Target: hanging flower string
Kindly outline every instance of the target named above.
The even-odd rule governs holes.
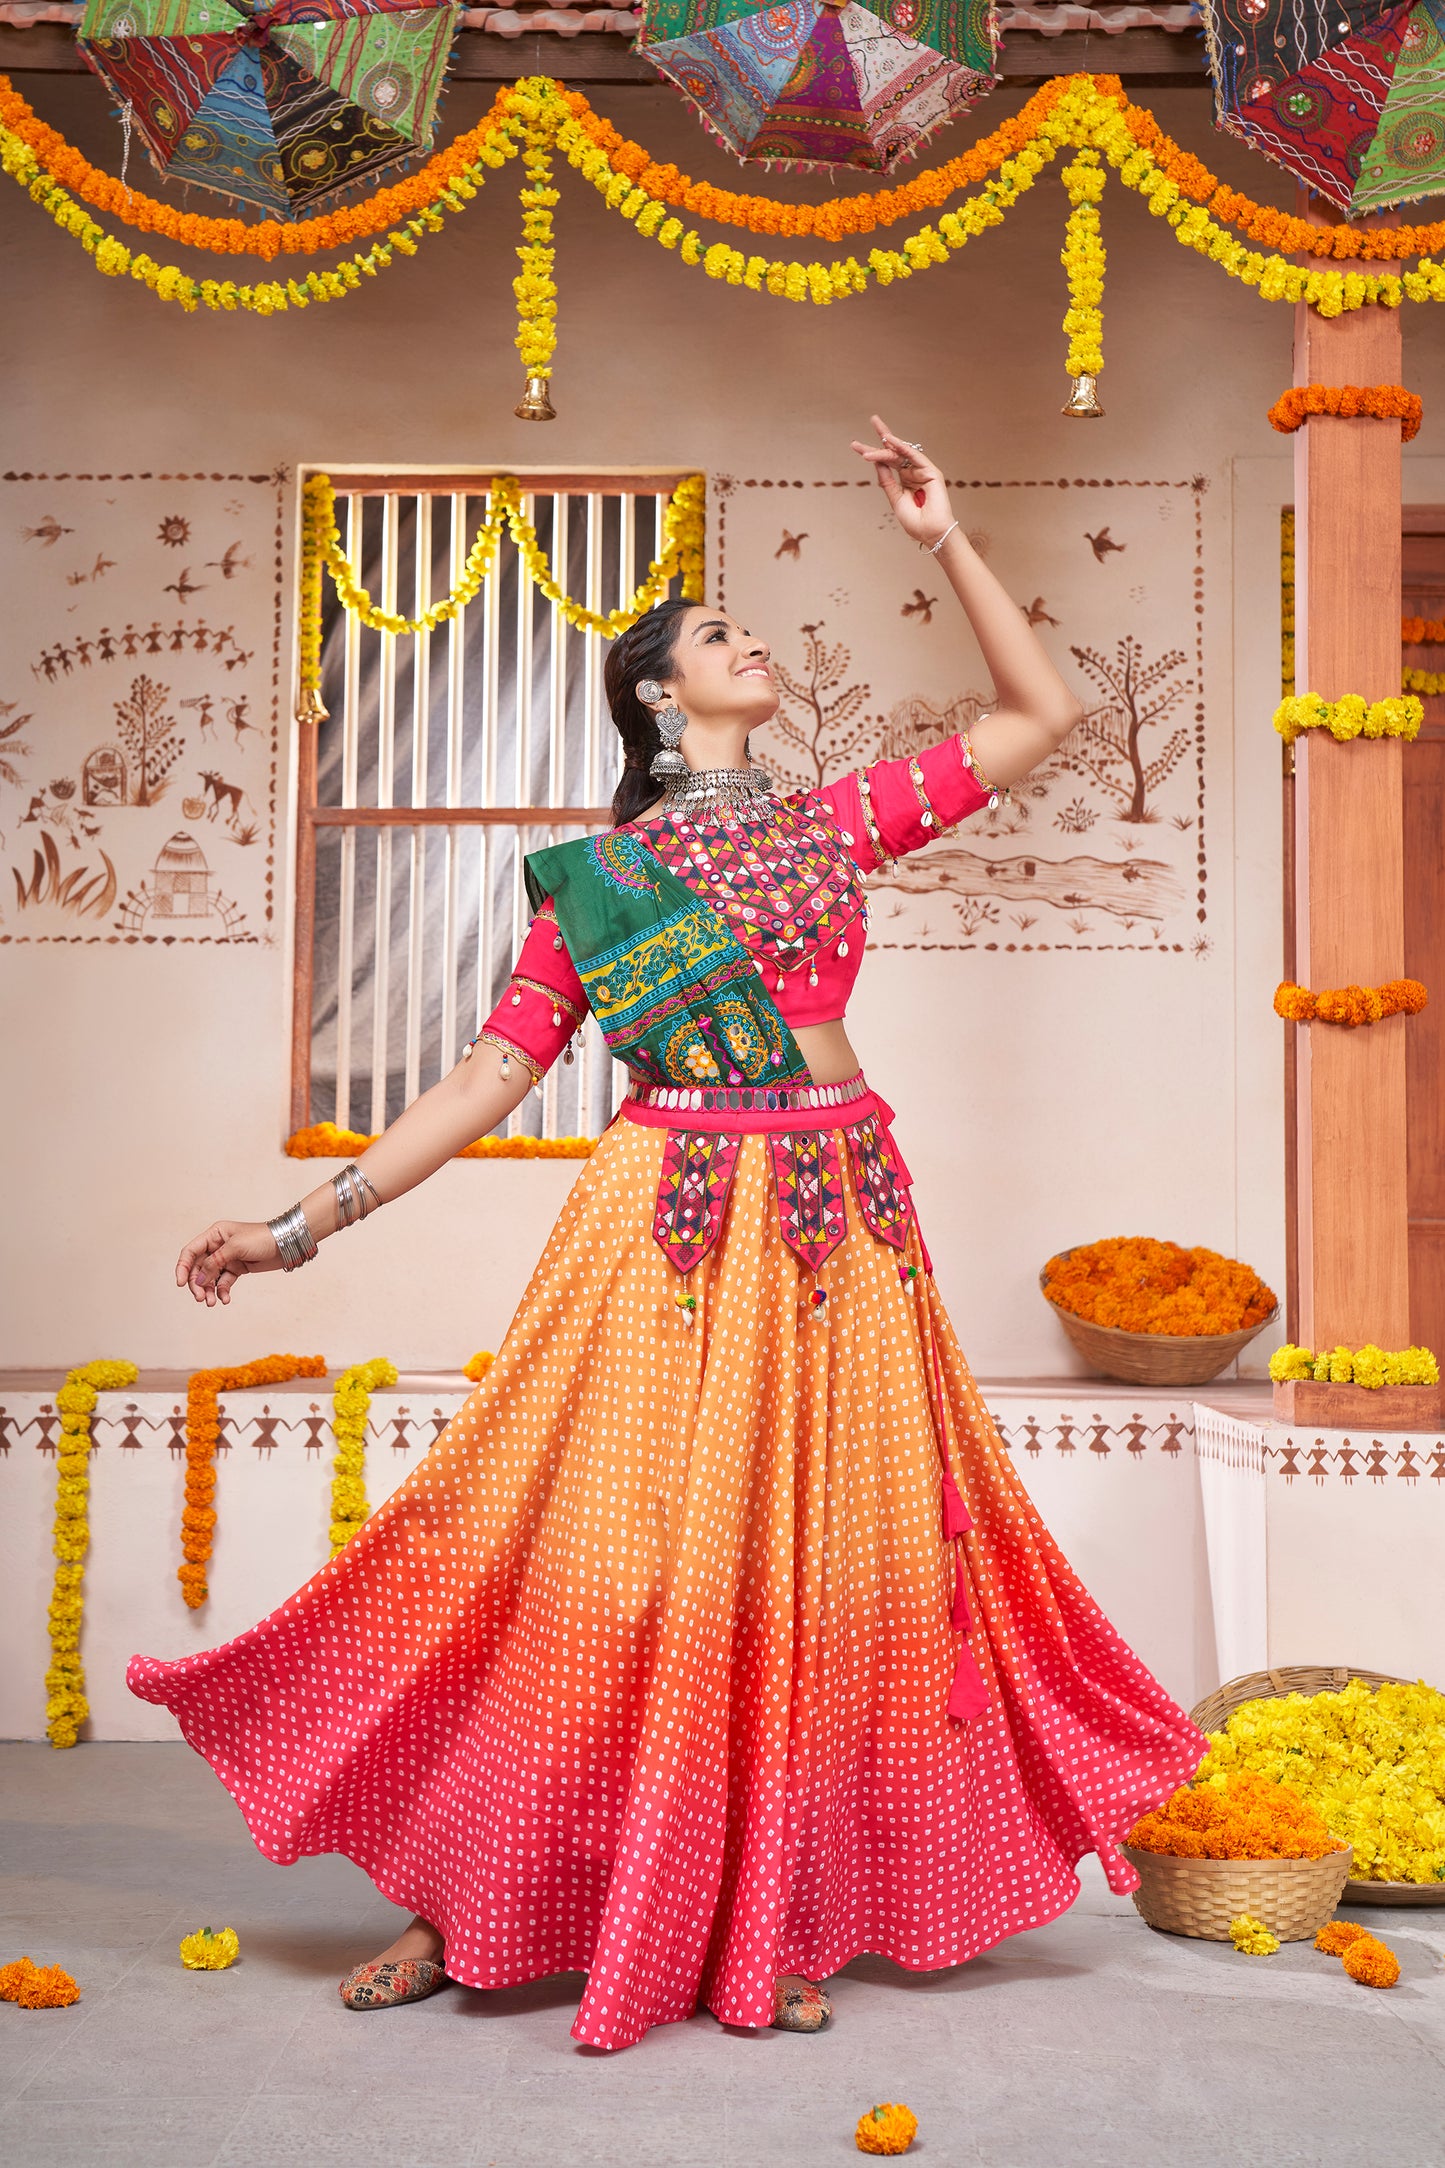
[[[553,211],[560,197],[553,184],[549,133],[542,125],[541,101],[534,101],[523,158],[527,181],[520,196],[523,209],[523,246],[517,251],[521,268],[512,285],[518,312],[518,330],[515,343],[528,377],[548,379],[556,340],[555,329],[557,288],[553,277],[554,265]]]
[[[334,1387],[332,1431],[336,1446],[332,1473],[330,1540],[333,1557],[350,1539],[370,1513],[364,1482],[365,1439],[371,1398],[375,1389],[395,1386],[398,1380],[397,1367],[389,1358],[376,1358],[344,1370]]]
[[[134,1363],[98,1360],[70,1371],[54,1400],[60,1420],[53,1541],[56,1561],[49,1612],[51,1660],[45,1676],[47,1737],[54,1749],[72,1748],[89,1709],[79,1648],[83,1611],[82,1581],[89,1542],[88,1505],[92,1415],[100,1392],[133,1386],[139,1373]]]
[[[470,549],[461,576],[451,591],[414,619],[382,610],[359,583],[336,528],[334,487],[327,474],[309,476],[303,491],[302,621],[299,638],[300,689],[303,699],[319,685],[321,569],[329,571],[342,605],[373,629],[399,636],[434,629],[474,599],[493,569],[502,532],[509,530],[530,579],[575,629],[612,637],[631,626],[666,592],[673,579],[680,577],[683,596],[693,602],[702,599],[704,566],[705,484],[701,475],[684,477],[668,501],[663,516],[663,549],[628,604],[601,614],[570,598],[558,585],[531,523],[524,517],[522,484],[513,476],[499,475],[492,478],[490,505]]]
[[[252,1390],[298,1377],[324,1377],[327,1368],[324,1358],[276,1354],[241,1366],[199,1370],[189,1378],[187,1398],[185,1503],[182,1513],[182,1565],[176,1570],[187,1607],[198,1610],[209,1597],[206,1569],[211,1556],[217,1515],[212,1503],[216,1486],[214,1459],[220,1427],[219,1395],[224,1392]]]
[[[1106,181],[1097,150],[1080,150],[1061,175],[1071,206],[1061,260],[1068,275],[1070,304],[1062,324],[1070,340],[1065,366],[1071,378],[1097,377],[1103,366],[1103,326],[1102,307],[1106,253],[1102,242],[1099,206]]]
[[[1271,428],[1282,434],[1295,433],[1310,417],[1327,416],[1348,419],[1360,417],[1400,422],[1402,443],[1410,441],[1419,433],[1423,416],[1423,401],[1400,384],[1331,386],[1313,383],[1288,389],[1267,412]]]
[[[996,223],[1062,147],[1096,150],[1174,231],[1177,239],[1268,299],[1311,304],[1325,317],[1373,304],[1445,300],[1445,268],[1424,256],[1412,272],[1345,272],[1301,266],[1247,249],[1191,192],[1222,213],[1259,208],[1220,192],[1205,168],[1176,149],[1148,113],[1129,104],[1116,77],[1064,77],[1028,107],[1028,129],[999,130],[988,142],[984,191],[889,249],[871,249],[867,262],[788,263],[706,242],[670,212],[674,195],[688,207],[705,201],[712,216],[792,235],[803,230],[796,207],[698,189],[673,169],[622,159],[629,148],[578,96],[550,77],[524,78],[500,95],[481,133],[464,140],[466,155],[365,253],[298,281],[202,281],[131,250],[95,222],[50,165],[16,127],[0,122],[0,166],[112,276],[130,276],[186,309],[246,310],[266,315],[340,298],[444,225],[444,212],[462,210],[486,177],[523,147],[554,143],[628,222],[713,278],[796,301],[829,304],[948,260],[974,234]],[[816,207],[811,230],[832,237],[872,230],[917,206],[939,202],[982,162],[966,157],[866,200],[849,216],[837,205]],[[1440,245],[1445,228],[1391,230],[1387,243],[1395,261],[1422,244]],[[1279,225],[1280,247],[1302,249],[1312,229],[1298,221]],[[230,246],[222,236],[260,231],[216,220],[212,245]],[[401,191],[382,191],[388,209],[411,200],[419,175]],[[1317,253],[1380,257],[1381,249],[1331,247]],[[371,231],[362,207],[352,207],[350,232]],[[1275,235],[1274,225],[1240,215],[1247,231]],[[308,221],[312,246],[326,246],[320,221]],[[544,319],[536,315],[530,335],[540,338]]]
[[[1402,672],[1402,684],[1406,692],[1422,696],[1437,696],[1445,691],[1445,674],[1407,666]]]
[[[1285,1020],[1300,1023],[1320,1022],[1354,1028],[1399,1014],[1416,1015],[1428,1004],[1428,991],[1420,981],[1402,977],[1378,987],[1355,985],[1315,993],[1293,982],[1281,982],[1272,1001],[1275,1013]]]
[[[1401,631],[1402,641],[1407,644],[1445,644],[1445,620],[1426,619],[1418,616],[1402,617]]]

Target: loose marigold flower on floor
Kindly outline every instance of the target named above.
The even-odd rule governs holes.
[[[918,2127],[916,2115],[903,2104],[889,2102],[876,2105],[860,2119],[855,2131],[855,2144],[860,2151],[876,2155],[900,2155],[910,2148]]]
[[[27,1955],[0,1968],[0,2000],[10,2001],[23,2008],[65,2007],[79,1999],[80,1990],[73,1976],[57,1965],[46,1967],[37,1966]]]
[[[1278,1939],[1261,1920],[1251,1915],[1240,1915],[1229,1922],[1229,1934],[1235,1950],[1243,1954],[1262,1955],[1274,1955],[1280,1947]]]
[[[181,1940],[179,1950],[182,1961],[188,1969],[226,1969],[234,1962],[239,1952],[239,1942],[235,1930],[228,1928],[216,1931],[207,1926]]]
[[[1336,1919],[1328,1922],[1321,1928],[1314,1941],[1314,1948],[1323,1954],[1341,1956],[1353,1944],[1362,1938],[1368,1938],[1368,1930],[1360,1924],[1342,1919]]]
[[[1394,1986],[1400,1978],[1401,1967],[1398,1960],[1388,1947],[1366,1932],[1351,1943],[1342,1956],[1343,1969],[1355,1981],[1372,1987],[1385,1988]]]

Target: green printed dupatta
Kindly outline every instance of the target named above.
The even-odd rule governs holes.
[[[644,1082],[661,1085],[799,1084],[812,1080],[799,1045],[763,986],[753,962],[718,912],[689,889],[639,837],[616,830],[552,846],[524,857],[524,880],[534,909],[550,894],[564,940],[608,1046]]]

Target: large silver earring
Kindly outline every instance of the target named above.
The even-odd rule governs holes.
[[[687,716],[675,703],[668,701],[667,705],[653,710],[662,743],[649,765],[649,774],[658,780],[688,774],[688,764],[677,749],[687,724]],[[645,680],[637,686],[637,697],[646,704],[667,699],[664,688],[653,680]]]

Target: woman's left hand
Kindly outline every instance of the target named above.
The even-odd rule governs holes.
[[[852,448],[872,465],[893,512],[904,532],[916,542],[931,546],[945,533],[954,517],[942,473],[919,447],[903,440],[886,427],[878,415],[869,417],[880,442],[873,447],[854,440]]]

